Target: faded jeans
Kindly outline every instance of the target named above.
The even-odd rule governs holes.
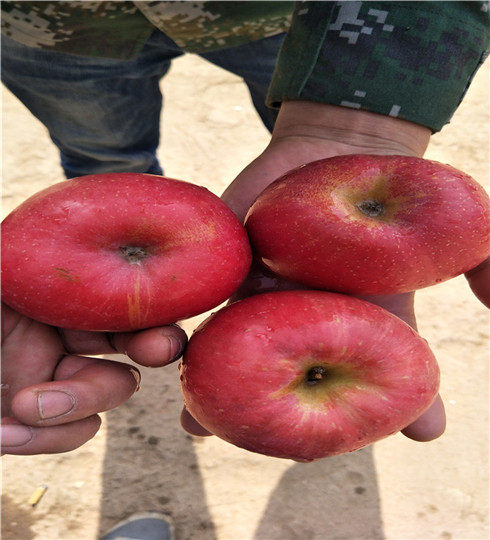
[[[172,40],[156,29],[134,61],[87,57],[44,50],[20,44],[2,34],[2,80],[12,93],[46,126],[53,141],[60,150],[61,164],[67,178],[105,172],[141,172],[163,174],[156,155],[159,139],[160,115],[162,103],[159,81],[169,71],[171,60],[185,53]],[[284,33],[242,45],[201,54],[202,58],[243,78],[247,85],[256,110],[267,128],[272,131],[277,112],[265,106],[265,98]]]

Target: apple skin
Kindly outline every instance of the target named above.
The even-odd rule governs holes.
[[[225,301],[239,286],[246,276],[251,263],[251,251],[245,229],[229,208],[216,196],[204,188],[187,182],[153,175],[132,173],[109,173],[81,177],[58,183],[30,197],[5,218],[2,224],[2,300],[21,313],[39,321],[64,328],[99,331],[129,331],[172,323],[206,311]]]
[[[346,155],[316,161],[293,170],[271,184],[260,194],[248,213],[245,221],[254,253],[264,265],[279,276],[312,288],[355,294],[391,294],[413,291],[450,279],[475,267],[490,254],[490,206],[488,196],[482,187],[468,175],[450,166],[420,158],[400,156]]]
[[[438,365],[426,341],[404,322],[374,304],[341,294],[318,291],[282,291],[256,295],[226,306],[207,319],[192,335],[181,364],[181,386],[186,408],[204,428],[236,446],[265,455],[305,462],[355,450],[403,429],[422,414],[433,403],[440,382]],[[305,382],[319,366],[325,370],[323,379],[314,383]]]

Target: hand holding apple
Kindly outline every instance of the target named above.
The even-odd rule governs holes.
[[[101,332],[89,332],[58,329],[38,322],[21,315],[2,303],[2,424],[1,431],[2,453],[24,455],[65,452],[78,447],[94,436],[100,425],[100,418],[97,413],[110,409],[126,401],[138,388],[139,377],[138,370],[132,365],[80,355],[126,354],[138,364],[155,367],[166,365],[179,357],[186,343],[186,336],[182,329],[174,325],[162,328],[154,328],[134,333],[119,333],[111,336]]]
[[[250,206],[263,190],[278,177],[300,165],[320,159],[339,155],[360,153],[417,156],[422,158],[431,134],[421,126],[374,114],[326,105],[298,101],[283,103],[270,144],[263,153],[243,171],[224,193],[223,198],[241,219],[245,218]],[[441,398],[437,396],[431,406],[417,419],[402,431],[407,437],[421,441],[427,441],[441,436],[445,427],[445,413]],[[235,296],[237,298],[277,289],[305,288],[297,283],[288,283],[273,274],[252,266],[252,271]],[[379,305],[393,313],[415,328],[414,293],[363,296],[370,302]],[[490,306],[489,275],[490,266],[487,260],[465,274],[473,291],[486,305]],[[196,435],[211,434],[192,418],[185,408],[181,420],[185,429]]]
[[[244,169],[225,191],[222,198],[240,219],[244,219],[250,206],[261,192],[276,179],[288,171],[302,164],[327,157],[363,152],[373,154],[400,154],[422,156],[429,140],[430,133],[426,128],[394,118],[385,117],[364,111],[302,101],[285,101],[282,105],[270,144],[257,158]],[[421,441],[427,441],[439,437],[445,430],[445,414],[442,400],[438,396],[430,408],[410,426],[402,432],[410,438]],[[297,283],[288,283],[264,269],[253,266],[249,276],[234,296],[235,300],[253,294],[277,290],[305,288]],[[414,293],[385,296],[371,296],[369,300],[393,313],[415,328]],[[195,435],[210,435],[184,408],[181,419],[184,429]]]
[[[5,219],[2,228],[2,294],[10,306],[2,305],[2,452],[20,455],[68,451],[81,445],[94,435],[101,423],[97,413],[110,409],[127,400],[137,388],[139,376],[133,366],[79,355],[125,353],[141,365],[162,366],[179,357],[187,340],[185,334],[178,326],[156,327],[130,334],[123,330],[163,324],[223,301],[240,283],[249,268],[250,250],[244,229],[228,208],[207,190],[186,183],[148,175],[128,174],[109,174],[76,179],[58,184],[32,197]],[[39,321],[80,329],[56,328]],[[108,329],[119,332],[107,335],[100,331]]]
[[[243,281],[250,265],[250,249],[244,228],[226,205],[206,189],[189,183],[152,175],[129,173],[113,173],[81,177],[56,184],[31,197],[6,217],[2,225],[2,293],[4,302],[25,315],[50,325],[72,329],[106,331],[128,331],[168,324],[206,311],[226,300]]]

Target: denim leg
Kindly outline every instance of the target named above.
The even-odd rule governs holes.
[[[200,56],[216,65],[241,77],[247,85],[254,105],[266,128],[272,132],[278,111],[266,106],[265,101],[269,85],[271,81],[279,51],[285,34],[283,33],[278,35],[258,40],[242,45],[200,54]]]
[[[131,61],[86,57],[43,50],[22,45],[2,35],[2,79],[5,84],[47,128],[54,143],[58,146],[61,156],[61,163],[67,178],[89,174],[108,172],[147,172],[160,175],[162,171],[155,154],[159,143],[159,120],[162,102],[162,98],[159,88],[159,79],[169,70],[171,59],[183,54],[175,43],[157,30],[149,39],[139,56]]]

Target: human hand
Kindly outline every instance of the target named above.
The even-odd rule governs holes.
[[[247,211],[258,195],[273,181],[289,170],[308,162],[337,155],[357,153],[418,156],[422,157],[429,141],[430,133],[428,129],[405,121],[361,111],[308,102],[285,102],[281,109],[271,141],[266,150],[239,175],[223,194],[223,198],[241,220],[245,218]],[[442,401],[439,394],[429,409],[418,419],[402,431],[407,437],[419,441],[428,441],[439,437],[445,430],[445,413]],[[278,278],[255,263],[249,276],[232,300],[270,290],[304,288]],[[414,293],[358,297],[380,306],[394,314],[416,329],[416,321],[414,311]],[[490,264],[482,264],[467,275],[470,285],[477,296],[484,302],[490,303],[489,284]],[[181,419],[184,429],[195,435],[211,435],[194,420],[184,408]]]
[[[58,329],[38,322],[21,315],[6,305],[2,303],[2,454],[28,455],[46,453],[58,453],[73,450],[91,439],[99,429],[101,421],[97,413],[111,409],[125,402],[139,387],[140,375],[138,369],[129,364],[79,355],[126,354],[139,365],[155,367],[166,365],[179,357],[186,343],[186,336],[183,330],[174,325],[131,333],[109,334]]]

